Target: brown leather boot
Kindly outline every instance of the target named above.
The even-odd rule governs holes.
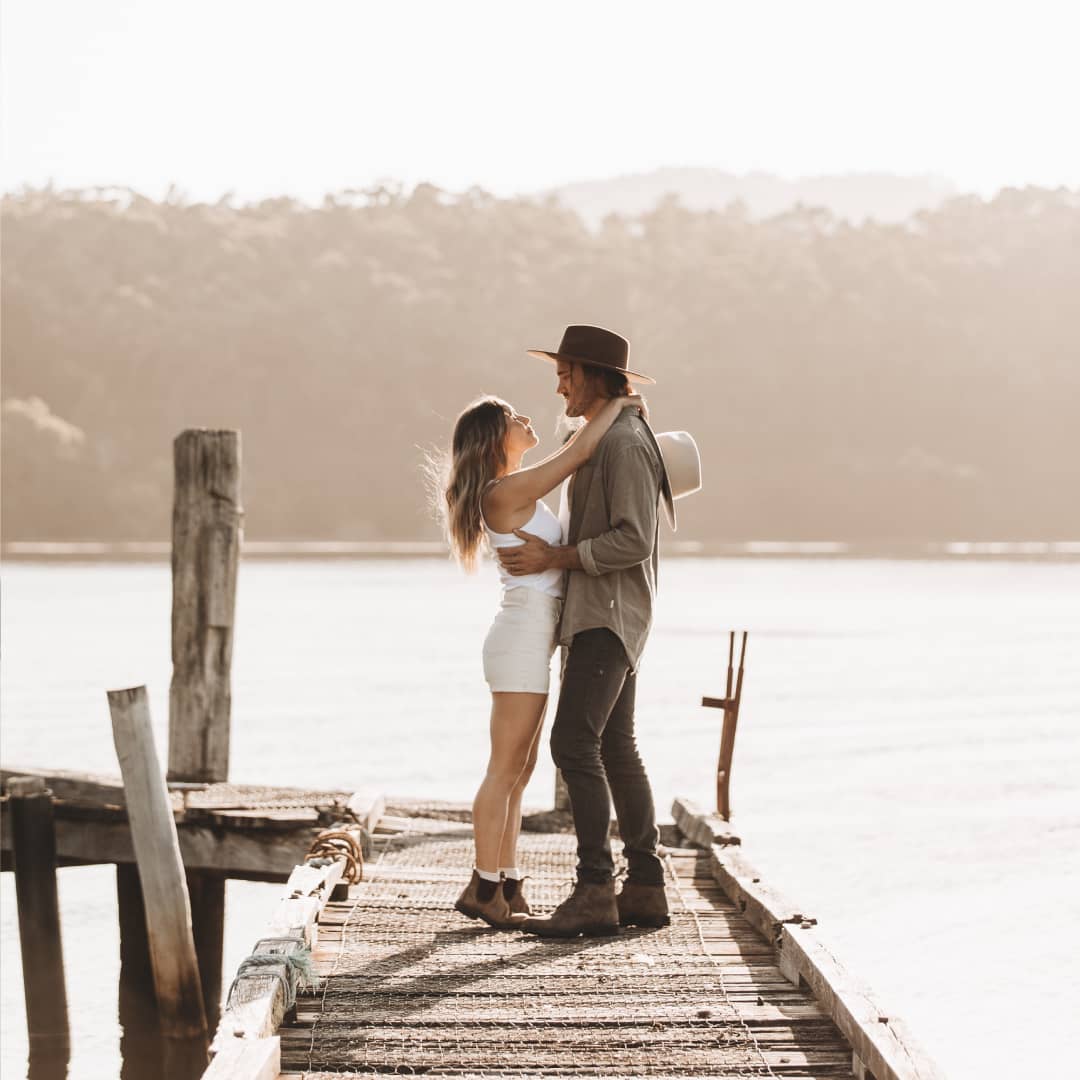
[[[524,917],[512,913],[503,893],[500,883],[487,883],[494,887],[490,897],[482,901],[480,885],[484,883],[475,869],[469,882],[454,904],[456,910],[471,919],[481,919],[497,929],[514,929],[519,928]]]
[[[620,925],[625,926],[635,925],[645,927],[663,927],[671,923],[665,888],[663,885],[651,885],[641,884],[626,880],[616,898]]]
[[[503,894],[512,913],[529,916],[533,913],[523,893],[523,879],[504,878],[502,882]]]
[[[590,883],[578,881],[575,885],[572,894],[548,916],[527,918],[519,925],[522,930],[544,937],[561,938],[572,938],[582,934],[589,936],[613,935],[619,933],[619,919],[613,882]]]

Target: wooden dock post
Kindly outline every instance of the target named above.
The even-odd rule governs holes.
[[[192,924],[208,1028],[212,1031],[216,1026],[221,1009],[226,879],[225,875],[196,870],[187,870],[186,876],[192,915]]]
[[[168,775],[169,781],[216,782],[228,779],[231,699],[231,654],[242,515],[240,500],[240,433],[194,429],[182,432],[174,442],[174,492],[172,554],[173,598]],[[191,870],[187,873],[195,945],[198,955],[206,1014],[212,1027],[220,1010],[226,877]]]
[[[162,1035],[167,1039],[206,1038],[206,1021],[192,929],[190,907],[172,806],[155,750],[146,687],[108,692],[114,739],[124,783],[130,831],[145,902],[147,932]]]
[[[242,513],[240,502],[240,441],[238,432],[197,429],[183,431],[174,441],[174,489],[172,555],[173,596],[172,611],[172,674],[170,697],[168,780],[216,783],[228,779],[232,636]]]
[[[31,1070],[35,1073],[35,1060],[67,1062],[70,1040],[59,914],[52,798],[41,777],[16,777],[8,781],[17,904]]]
[[[159,1025],[143,895],[137,866],[130,863],[116,863],[118,914],[120,941],[120,969],[118,991],[118,1016],[121,1027],[122,1080],[136,1080],[140,1076],[159,1074],[162,1066]]]

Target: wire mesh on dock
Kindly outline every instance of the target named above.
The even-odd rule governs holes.
[[[465,1076],[836,1077],[850,1075],[850,1050],[810,996],[787,983],[775,966],[771,947],[759,938],[713,884],[705,853],[678,850],[667,859],[672,925],[658,930],[629,929],[614,937],[553,940],[493,929],[460,916],[451,906],[466,882],[473,855],[471,833],[459,823],[445,822],[443,831],[429,821],[425,831],[412,829],[382,840],[383,849],[345,901],[331,904],[324,913],[316,955],[322,986],[298,1000],[297,1024],[282,1028],[283,1074],[376,1076],[394,1072]],[[530,876],[524,888],[534,910],[550,910],[567,895],[574,876],[574,837],[524,833],[519,846],[519,861]]]

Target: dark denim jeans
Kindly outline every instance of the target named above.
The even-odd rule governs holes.
[[[598,884],[613,878],[613,862],[609,838],[610,807],[614,804],[631,880],[643,884],[663,884],[663,867],[656,853],[658,837],[652,791],[637,749],[634,731],[636,676],[631,672],[622,643],[612,631],[601,628],[576,633],[569,648],[551,738],[552,757],[566,779],[578,841],[578,880]]]

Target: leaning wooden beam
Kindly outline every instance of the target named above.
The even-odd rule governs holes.
[[[145,900],[147,928],[162,1035],[175,1039],[206,1038],[206,1021],[191,923],[191,916],[185,876],[171,804],[155,749],[146,687],[108,692],[114,740],[127,795],[127,812]]]
[[[267,924],[251,955],[243,964],[230,990],[226,1008],[211,1046],[211,1053],[236,1055],[236,1044],[265,1042],[278,1029],[289,1006],[291,970],[296,965],[289,957],[306,956],[317,943],[319,917],[345,874],[351,858],[358,873],[361,864],[356,862],[361,848],[363,828],[355,824],[324,831],[325,837],[349,837],[350,856],[341,853],[303,863],[295,867]],[[263,1074],[249,1071],[212,1072],[217,1059],[203,1078],[226,1075],[241,1080],[250,1080]],[[270,957],[281,957],[279,964]],[[248,1057],[242,1057],[247,1069]],[[254,1054],[250,1061],[260,1060]]]
[[[777,964],[788,980],[811,991],[853,1049],[853,1071],[858,1078],[871,1074],[874,1080],[941,1080],[943,1076],[903,1023],[883,1010],[862,983],[854,978],[821,942],[816,920],[763,883],[760,875],[737,849],[715,843],[709,846],[713,876],[737,909],[744,913],[756,930],[777,950]],[[672,810],[684,835],[707,835],[710,827],[705,820],[694,820],[688,809],[694,804],[678,798]]]

